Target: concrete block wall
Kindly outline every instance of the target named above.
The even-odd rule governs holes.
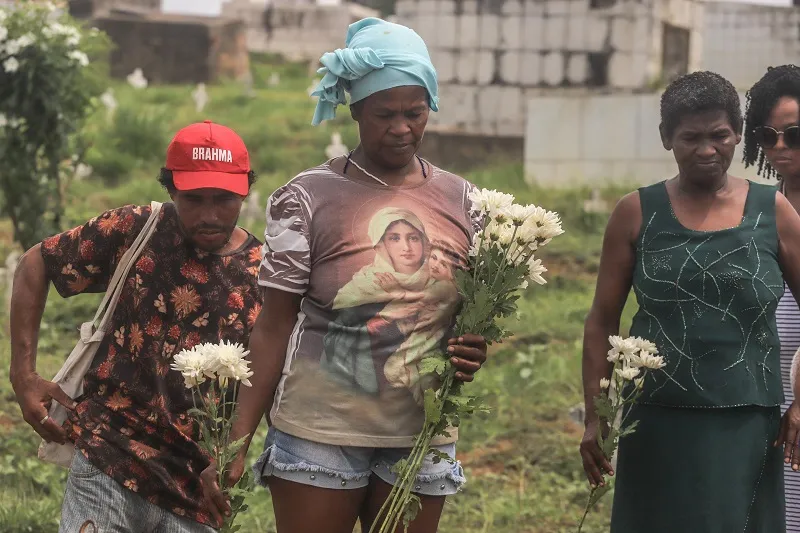
[[[791,63],[800,64],[800,8],[793,7],[754,5],[723,2],[710,2],[705,6],[704,35],[702,67],[719,73],[729,79],[741,90],[746,90],[766,72],[767,67]]]
[[[146,16],[113,14],[99,16],[92,20],[98,28],[107,33],[115,45],[110,54],[109,62],[112,77],[123,79],[137,68],[141,68],[145,77],[154,84],[210,83],[224,78],[241,79],[249,70],[249,57],[246,44],[244,27],[241,21],[215,18],[172,15],[154,13]]]
[[[541,90],[588,89],[635,92],[648,90],[661,73],[662,21],[690,29],[695,28],[701,9],[695,0],[618,0],[610,6],[595,8],[590,0],[397,0],[396,20],[415,29],[427,42],[440,82],[441,112],[432,116],[431,125],[437,129],[478,135],[523,136],[525,131],[526,103],[531,94]]]
[[[265,3],[255,3],[249,0],[230,0],[222,4],[222,17],[244,21],[247,32],[247,43],[249,51],[273,53],[281,55],[292,61],[314,61],[319,59],[323,53],[343,47],[348,25],[364,17],[379,16],[377,11],[358,4],[344,2],[340,5],[320,5],[289,0],[272,0],[272,13],[269,16],[272,34],[268,34],[265,27]]]
[[[654,183],[676,175],[677,170],[672,153],[663,149],[658,130],[660,119],[660,94],[632,94],[561,96],[537,96],[529,101],[524,153],[526,181],[561,187],[577,184],[603,185],[612,183],[629,182],[632,186]],[[742,164],[741,143],[737,149],[730,172],[735,175],[761,181],[755,174],[755,168],[745,169]],[[740,99],[744,105],[744,93],[740,93]]]

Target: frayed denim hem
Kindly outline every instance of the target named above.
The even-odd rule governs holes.
[[[449,470],[433,474],[419,474],[416,478],[417,482],[422,483],[429,484],[446,479],[452,482],[455,486],[459,488],[464,485],[467,481],[460,461],[453,461]],[[389,464],[385,462],[381,462],[381,466],[390,472],[394,465]]]
[[[360,472],[343,472],[330,469],[300,460],[294,463],[285,463],[275,460],[274,455],[276,444],[269,445],[254,464],[252,470],[256,482],[263,487],[267,487],[267,483],[265,480],[270,474],[265,475],[264,472],[268,466],[275,470],[282,472],[297,472],[320,473],[346,481],[359,481],[369,476],[372,471]]]

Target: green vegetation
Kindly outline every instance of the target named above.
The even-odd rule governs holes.
[[[61,195],[66,184],[65,174],[71,174],[79,162],[82,149],[80,132],[93,100],[101,94],[105,77],[104,63],[90,63],[90,56],[97,57],[109,46],[105,35],[95,30],[83,32],[67,15],[53,21],[51,6],[22,2],[18,10],[0,9],[0,139],[0,158],[3,162],[3,169],[0,173],[0,189],[3,193],[0,212],[12,221],[15,240],[29,247],[60,228],[63,205]]]
[[[580,206],[590,195],[589,189],[549,190],[525,185],[520,166],[479,169],[466,176],[477,184],[514,193],[524,202],[534,202],[561,213],[566,233],[548,246],[542,260],[549,269],[546,287],[532,287],[521,303],[517,337],[492,348],[490,360],[470,388],[484,396],[492,411],[462,424],[459,452],[469,480],[463,492],[449,501],[442,520],[441,533],[507,532],[512,533],[573,533],[589,492],[577,450],[583,429],[569,419],[569,409],[581,402],[580,355],[583,321],[591,301],[606,215],[585,213]],[[66,193],[62,230],[85,221],[108,208],[166,198],[156,179],[170,137],[180,126],[208,118],[236,129],[249,145],[254,169],[261,174],[256,186],[263,207],[269,194],[301,170],[321,163],[332,131],[341,131],[345,145],[355,146],[358,135],[345,111],[335,123],[319,128],[309,127],[314,105],[304,92],[310,83],[304,67],[276,64],[273,59],[254,57],[255,97],[248,97],[239,85],[223,84],[209,88],[210,102],[204,114],[195,113],[190,86],[152,87],[140,92],[124,84],[112,85],[119,104],[115,122],[108,122],[104,108],[91,117],[84,133],[91,144],[85,156],[97,173],[90,179],[72,182]],[[66,472],[36,460],[37,436],[21,419],[8,379],[9,349],[7,316],[0,337],[0,532],[56,532]],[[53,293],[48,303],[39,351],[38,372],[47,377],[55,374],[77,338],[76,326],[96,308],[97,295],[64,300]],[[242,517],[245,532],[274,532],[274,521],[268,492],[259,488],[250,498],[251,509]],[[589,533],[607,532],[610,501],[608,497],[590,517],[584,530]],[[13,247],[10,221],[0,221],[0,254]],[[256,235],[264,234],[262,219],[241,221]],[[607,189],[601,193],[611,206],[626,190]],[[281,86],[269,89],[265,82],[275,69],[281,74]],[[265,431],[263,426],[250,452],[253,460],[259,452]]]

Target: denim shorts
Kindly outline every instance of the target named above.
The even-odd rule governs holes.
[[[391,470],[393,465],[410,454],[410,448],[375,448],[342,446],[318,443],[295,437],[271,427],[268,432],[263,452],[252,468],[255,478],[262,486],[267,486],[268,477],[272,476],[289,481],[322,488],[351,490],[366,487],[372,474],[392,486],[398,477]],[[453,462],[442,460],[435,464],[431,455],[425,458],[414,488],[415,493],[428,496],[447,496],[457,493],[466,480],[460,462],[455,460],[455,443],[435,447],[452,458]]]

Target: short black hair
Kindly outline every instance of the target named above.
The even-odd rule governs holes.
[[[166,189],[169,194],[174,194],[177,190],[174,184],[172,171],[162,167],[157,178],[160,184]],[[248,179],[248,184],[250,188],[253,185],[257,179],[257,175],[252,169],[247,173]]]
[[[741,134],[743,125],[741,103],[737,92],[732,83],[717,73],[706,71],[699,71],[680,76],[668,85],[661,97],[661,131],[667,137],[671,137],[684,117],[708,111],[725,111],[736,134]]]
[[[757,165],[757,174],[766,178],[779,177],[776,171],[770,164],[755,137],[755,129],[765,125],[770,114],[780,98],[786,96],[794,98],[800,102],[800,67],[793,65],[783,65],[776,67],[769,67],[766,73],[746,94],[746,122],[747,128],[744,135],[744,149],[743,160],[746,168],[752,165]]]

